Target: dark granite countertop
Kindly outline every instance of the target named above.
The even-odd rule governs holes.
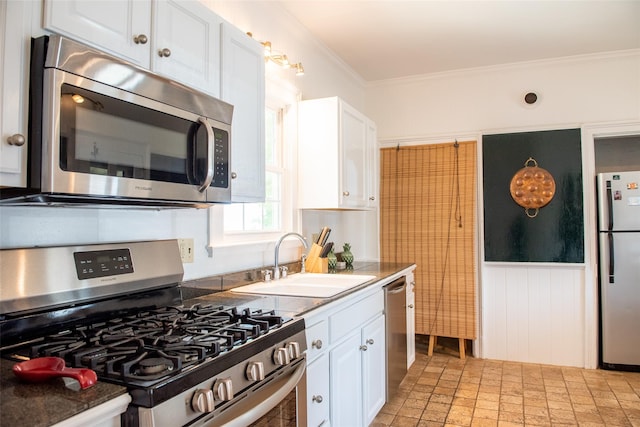
[[[21,381],[13,374],[12,369],[15,362],[10,360],[0,359],[0,426],[16,426],[45,427],[62,421],[86,410],[97,406],[126,393],[127,388],[99,381],[95,385],[83,390],[76,391],[66,386],[68,380],[61,378],[56,378],[43,383],[30,383]]]
[[[293,317],[304,314],[323,305],[331,303],[400,272],[415,264],[403,263],[356,262],[351,270],[336,270],[335,274],[345,274],[372,275],[377,277],[370,281],[329,298],[321,298],[289,296],[250,294],[237,293],[229,291],[219,291],[218,282],[212,283],[205,281],[197,282],[197,292],[199,296],[185,300],[185,305],[190,306],[197,303],[206,304],[216,304],[241,308],[247,307],[253,309],[275,310],[277,315]],[[183,295],[194,295],[189,288],[193,283],[183,284],[187,289],[183,289]],[[245,283],[236,282],[236,286],[250,283],[250,280]]]

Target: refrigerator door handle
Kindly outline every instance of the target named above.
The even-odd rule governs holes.
[[[607,212],[606,212],[608,219],[608,231],[612,231],[613,229],[613,203],[612,192],[611,181],[607,179],[606,183],[607,205]]]
[[[613,233],[609,232],[608,235],[609,257],[609,283],[615,283],[615,270],[614,259],[615,261],[614,252],[614,238]]]

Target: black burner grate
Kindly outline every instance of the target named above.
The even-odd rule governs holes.
[[[53,356],[62,357],[72,367],[87,367],[94,370],[102,379],[116,379],[126,383],[132,381],[152,381],[178,374],[183,368],[200,363],[206,359],[215,357],[281,326],[286,320],[270,311],[229,308],[212,305],[195,305],[191,307],[168,307],[152,310],[146,310],[132,315],[86,325],[79,325],[46,337],[30,347],[29,357]]]

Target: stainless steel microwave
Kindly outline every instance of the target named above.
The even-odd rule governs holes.
[[[28,181],[28,189],[2,189],[2,203],[25,204],[36,202],[42,204],[104,204],[170,207],[178,206],[205,207],[212,203],[229,202],[231,198],[230,157],[232,106],[224,102],[82,44],[56,35],[33,39],[31,56]]]

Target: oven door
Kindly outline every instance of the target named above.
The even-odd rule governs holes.
[[[194,426],[217,427],[221,426],[230,427],[240,427],[270,425],[281,427],[303,427],[307,426],[306,405],[306,358],[301,358],[286,368],[245,392],[243,397],[235,402],[228,409],[212,418],[200,419]]]
[[[42,159],[40,184],[42,193],[136,199],[150,199],[201,202],[230,200],[229,165],[229,126],[172,106],[54,68],[44,70],[42,95],[42,119]]]

